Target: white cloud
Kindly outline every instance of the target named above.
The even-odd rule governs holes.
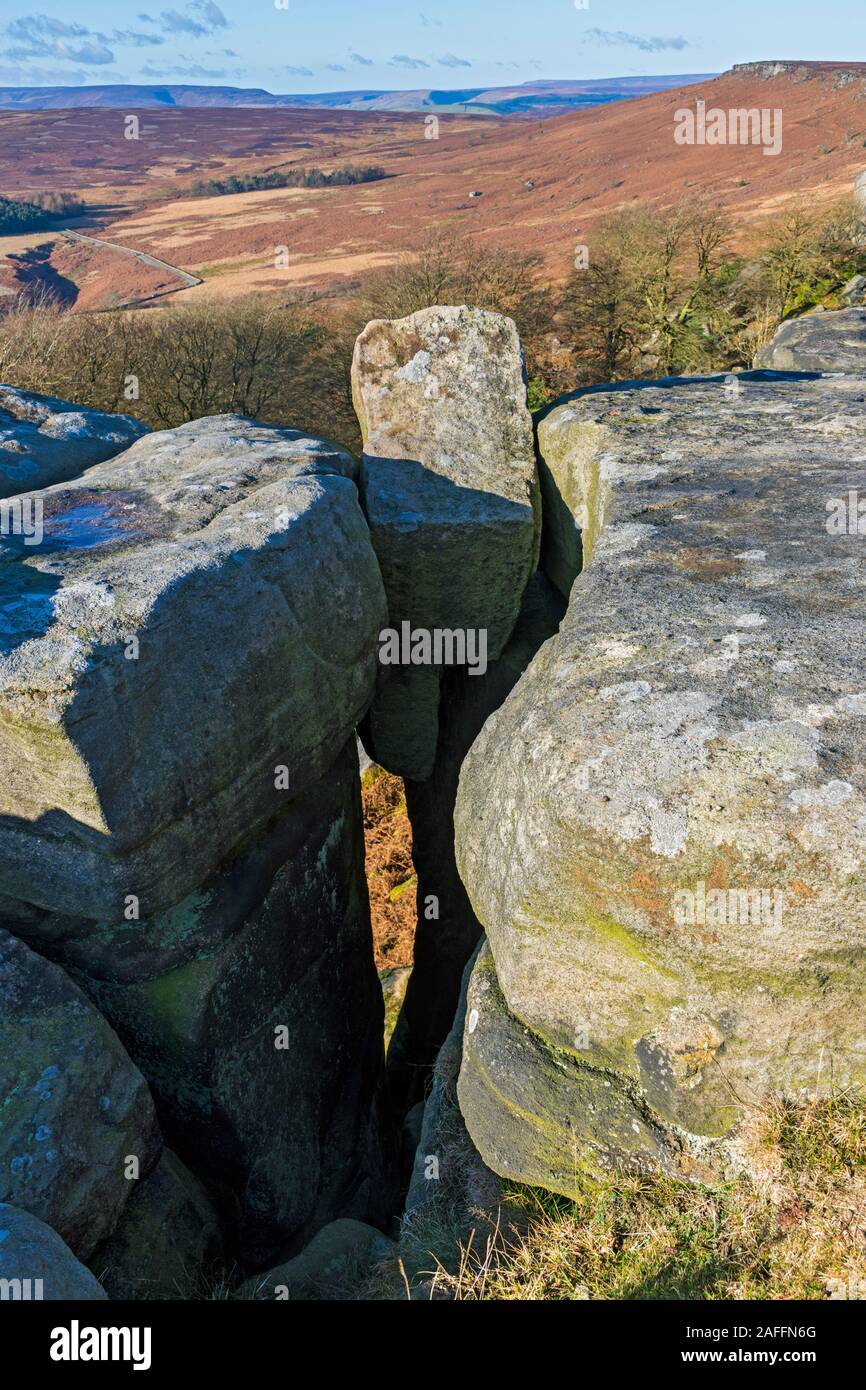
[[[107,45],[106,36],[94,33],[82,25],[75,23],[70,24],[43,14],[39,14],[13,20],[4,31],[14,41],[5,56],[14,59],[35,57],[56,59],[100,66],[114,61],[114,53]]]
[[[423,60],[403,54],[399,54],[392,57],[389,61],[389,66],[411,69],[424,69],[429,68],[429,64]]]
[[[199,37],[209,35],[228,27],[228,21],[219,6],[212,0],[189,0],[181,12],[175,9],[161,11],[159,21],[164,31],[175,34],[183,34]]]
[[[666,50],[682,50],[690,46],[689,42],[681,36],[664,37],[635,35],[624,31],[607,31],[597,28],[591,28],[586,31],[585,40],[602,46],[630,46],[646,52],[656,52]]]

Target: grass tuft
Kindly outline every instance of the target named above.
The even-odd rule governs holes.
[[[661,1177],[617,1177],[591,1185],[574,1201],[512,1183],[504,1186],[501,1218],[496,1230],[479,1241],[474,1233],[462,1243],[458,1262],[436,1257],[438,1295],[461,1301],[496,1300],[782,1300],[866,1296],[866,1094],[851,1090],[813,1102],[771,1101],[757,1111],[738,1140],[744,1166],[734,1177],[712,1188],[692,1186]]]

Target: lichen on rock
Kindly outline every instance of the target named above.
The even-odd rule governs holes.
[[[545,422],[551,485],[593,544],[558,635],[545,645],[503,706],[489,719],[464,764],[455,816],[458,863],[476,914],[488,932],[499,1002],[467,1034],[461,1094],[470,1133],[495,1168],[497,1110],[516,1106],[535,1080],[540,1094],[562,1074],[561,1106],[580,1077],[606,1075],[616,1104],[637,1095],[666,1145],[723,1140],[745,1107],[769,1092],[811,1094],[866,1078],[866,1041],[862,1028],[866,741],[861,654],[866,646],[862,536],[832,526],[835,505],[866,487],[862,378],[789,379],[746,373],[733,391],[723,377],[648,383],[577,395],[554,409]],[[615,1127],[598,1113],[581,1149],[630,1156]],[[500,1054],[485,1033],[485,1018],[502,1042],[523,1038],[502,1083],[488,1062]],[[564,1191],[554,1160],[559,1138],[532,1179]],[[533,1123],[510,1128],[524,1158],[533,1150]]]

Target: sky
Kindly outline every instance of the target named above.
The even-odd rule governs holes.
[[[534,80],[721,71],[739,61],[788,58],[866,60],[866,27],[861,0],[823,0],[819,6],[803,0],[727,0],[724,5],[686,4],[681,0],[177,0],[166,9],[147,0],[33,0],[31,9],[19,0],[0,0],[0,82],[4,85],[75,85],[87,83],[194,83],[266,88],[270,91],[308,93],[354,89],[460,88],[510,85]]]

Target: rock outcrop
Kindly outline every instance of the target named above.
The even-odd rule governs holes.
[[[353,485],[351,458],[291,431],[251,426],[233,417],[215,417],[146,438],[78,483],[43,491],[44,539],[39,547],[3,547],[0,558],[0,893],[67,915],[119,923],[134,909],[142,920],[172,907],[201,885],[241,839],[260,829],[330,766],[369,704],[376,668],[376,638],[386,614],[381,579]]]
[[[769,1093],[813,1094],[866,1077],[863,1025],[866,815],[866,696],[860,655],[866,647],[863,534],[857,498],[866,496],[864,378],[782,380],[744,374],[733,387],[719,377],[587,393],[560,404],[546,423],[560,438],[547,461],[563,502],[578,520],[585,564],[558,636],[544,646],[501,709],[488,720],[463,767],[455,817],[458,866],[489,943],[471,979],[459,1095],[468,1128],[484,1159],[499,1173],[568,1193],[584,1171],[625,1164],[699,1176],[747,1106]]]
[[[153,1089],[163,1126],[181,1157],[219,1189],[236,1246],[254,1264],[285,1254],[337,1214],[384,1221],[388,1208],[389,1141],[381,1107],[383,1006],[370,947],[355,729],[374,694],[378,633],[387,619],[381,576],[357,496],[354,461],[324,441],[230,417],[216,417],[146,438],[80,482],[43,491],[44,544],[1,553],[0,744],[3,784],[0,824],[0,923],[68,969],[116,1029]]]
[[[133,981],[89,977],[88,989],[152,1084],[167,1138],[194,1170],[230,1190],[237,1203],[237,1244],[256,1267],[310,1236],[336,1213],[383,1221],[387,1217],[388,1165],[381,1091],[384,1008],[372,956],[363,852],[358,767],[353,737],[334,766],[246,852],[238,852],[219,877],[154,925],[159,931],[187,931],[188,959],[164,973],[144,971]],[[212,944],[202,941],[210,923],[217,929]]]
[[[353,364],[353,393],[364,442],[360,481],[362,501],[387,592],[390,628],[398,633],[483,633],[485,661],[498,659],[515,625],[525,587],[535,567],[539,547],[540,509],[531,420],[527,407],[521,348],[513,321],[498,314],[463,307],[426,309],[399,321],[372,321],[358,339]],[[420,781],[430,777],[436,755],[442,662],[402,663],[382,667],[365,739],[369,753],[388,770]]]
[[[454,864],[452,815],[460,764],[487,716],[500,704],[541,642],[554,631],[561,611],[543,577],[527,592],[540,544],[540,500],[521,350],[513,322],[502,316],[464,307],[427,309],[400,321],[371,323],[357,342],[353,366],[353,391],[365,445],[361,471],[361,497],[385,581],[391,631],[465,638],[468,654],[470,634],[483,636],[483,663],[446,664],[434,654],[414,665],[403,648],[398,664],[383,664],[364,736],[369,750],[384,767],[405,777],[418,881],[418,923],[414,966],[401,1016],[389,1049],[390,1092],[401,1109],[422,1097],[428,1073],[454,1017],[462,971],[481,934]]]
[[[853,307],[835,311],[816,310],[783,323],[769,344],[759,350],[755,358],[755,367],[783,371],[859,374],[863,372],[866,355],[866,309]]]
[[[95,1277],[76,1257],[55,1231],[30,1213],[10,1204],[0,1203],[0,1300],[5,1301],[55,1301],[72,1302],[105,1300],[107,1295]]]
[[[811,1095],[866,1080],[862,1002],[866,979],[866,680],[865,676],[866,375],[753,373],[596,388],[558,402],[539,422],[540,488],[516,329],[508,318],[462,307],[370,324],[357,345],[352,379],[366,447],[362,467],[329,442],[226,415],[141,438],[110,461],[76,456],[83,477],[21,494],[42,526],[40,537],[3,536],[0,569],[0,1279],[43,1277],[50,1297],[194,1298],[239,1261],[242,1299],[336,1297],[369,1273],[426,1297],[431,1231],[497,1233],[509,1178],[568,1194],[602,1170],[658,1171],[699,1181],[736,1161],[738,1119],[768,1094]],[[405,780],[419,890],[415,962],[384,1070],[382,991],[373,962],[359,776],[359,725],[369,753]],[[400,1121],[409,1196],[399,1250],[382,1234],[395,1214]],[[844,339],[846,310],[784,327]]]
[[[83,408],[68,402],[0,385],[0,499],[64,481],[126,449],[148,430],[145,426],[130,416],[107,414]]]
[[[59,967],[35,955],[23,943],[0,930],[0,1200],[22,1208],[54,1229],[79,1259],[85,1259],[114,1228],[133,1193],[136,1179],[145,1176],[158,1159],[161,1145],[154,1109],[144,1078],[125,1053],[115,1033]]]

